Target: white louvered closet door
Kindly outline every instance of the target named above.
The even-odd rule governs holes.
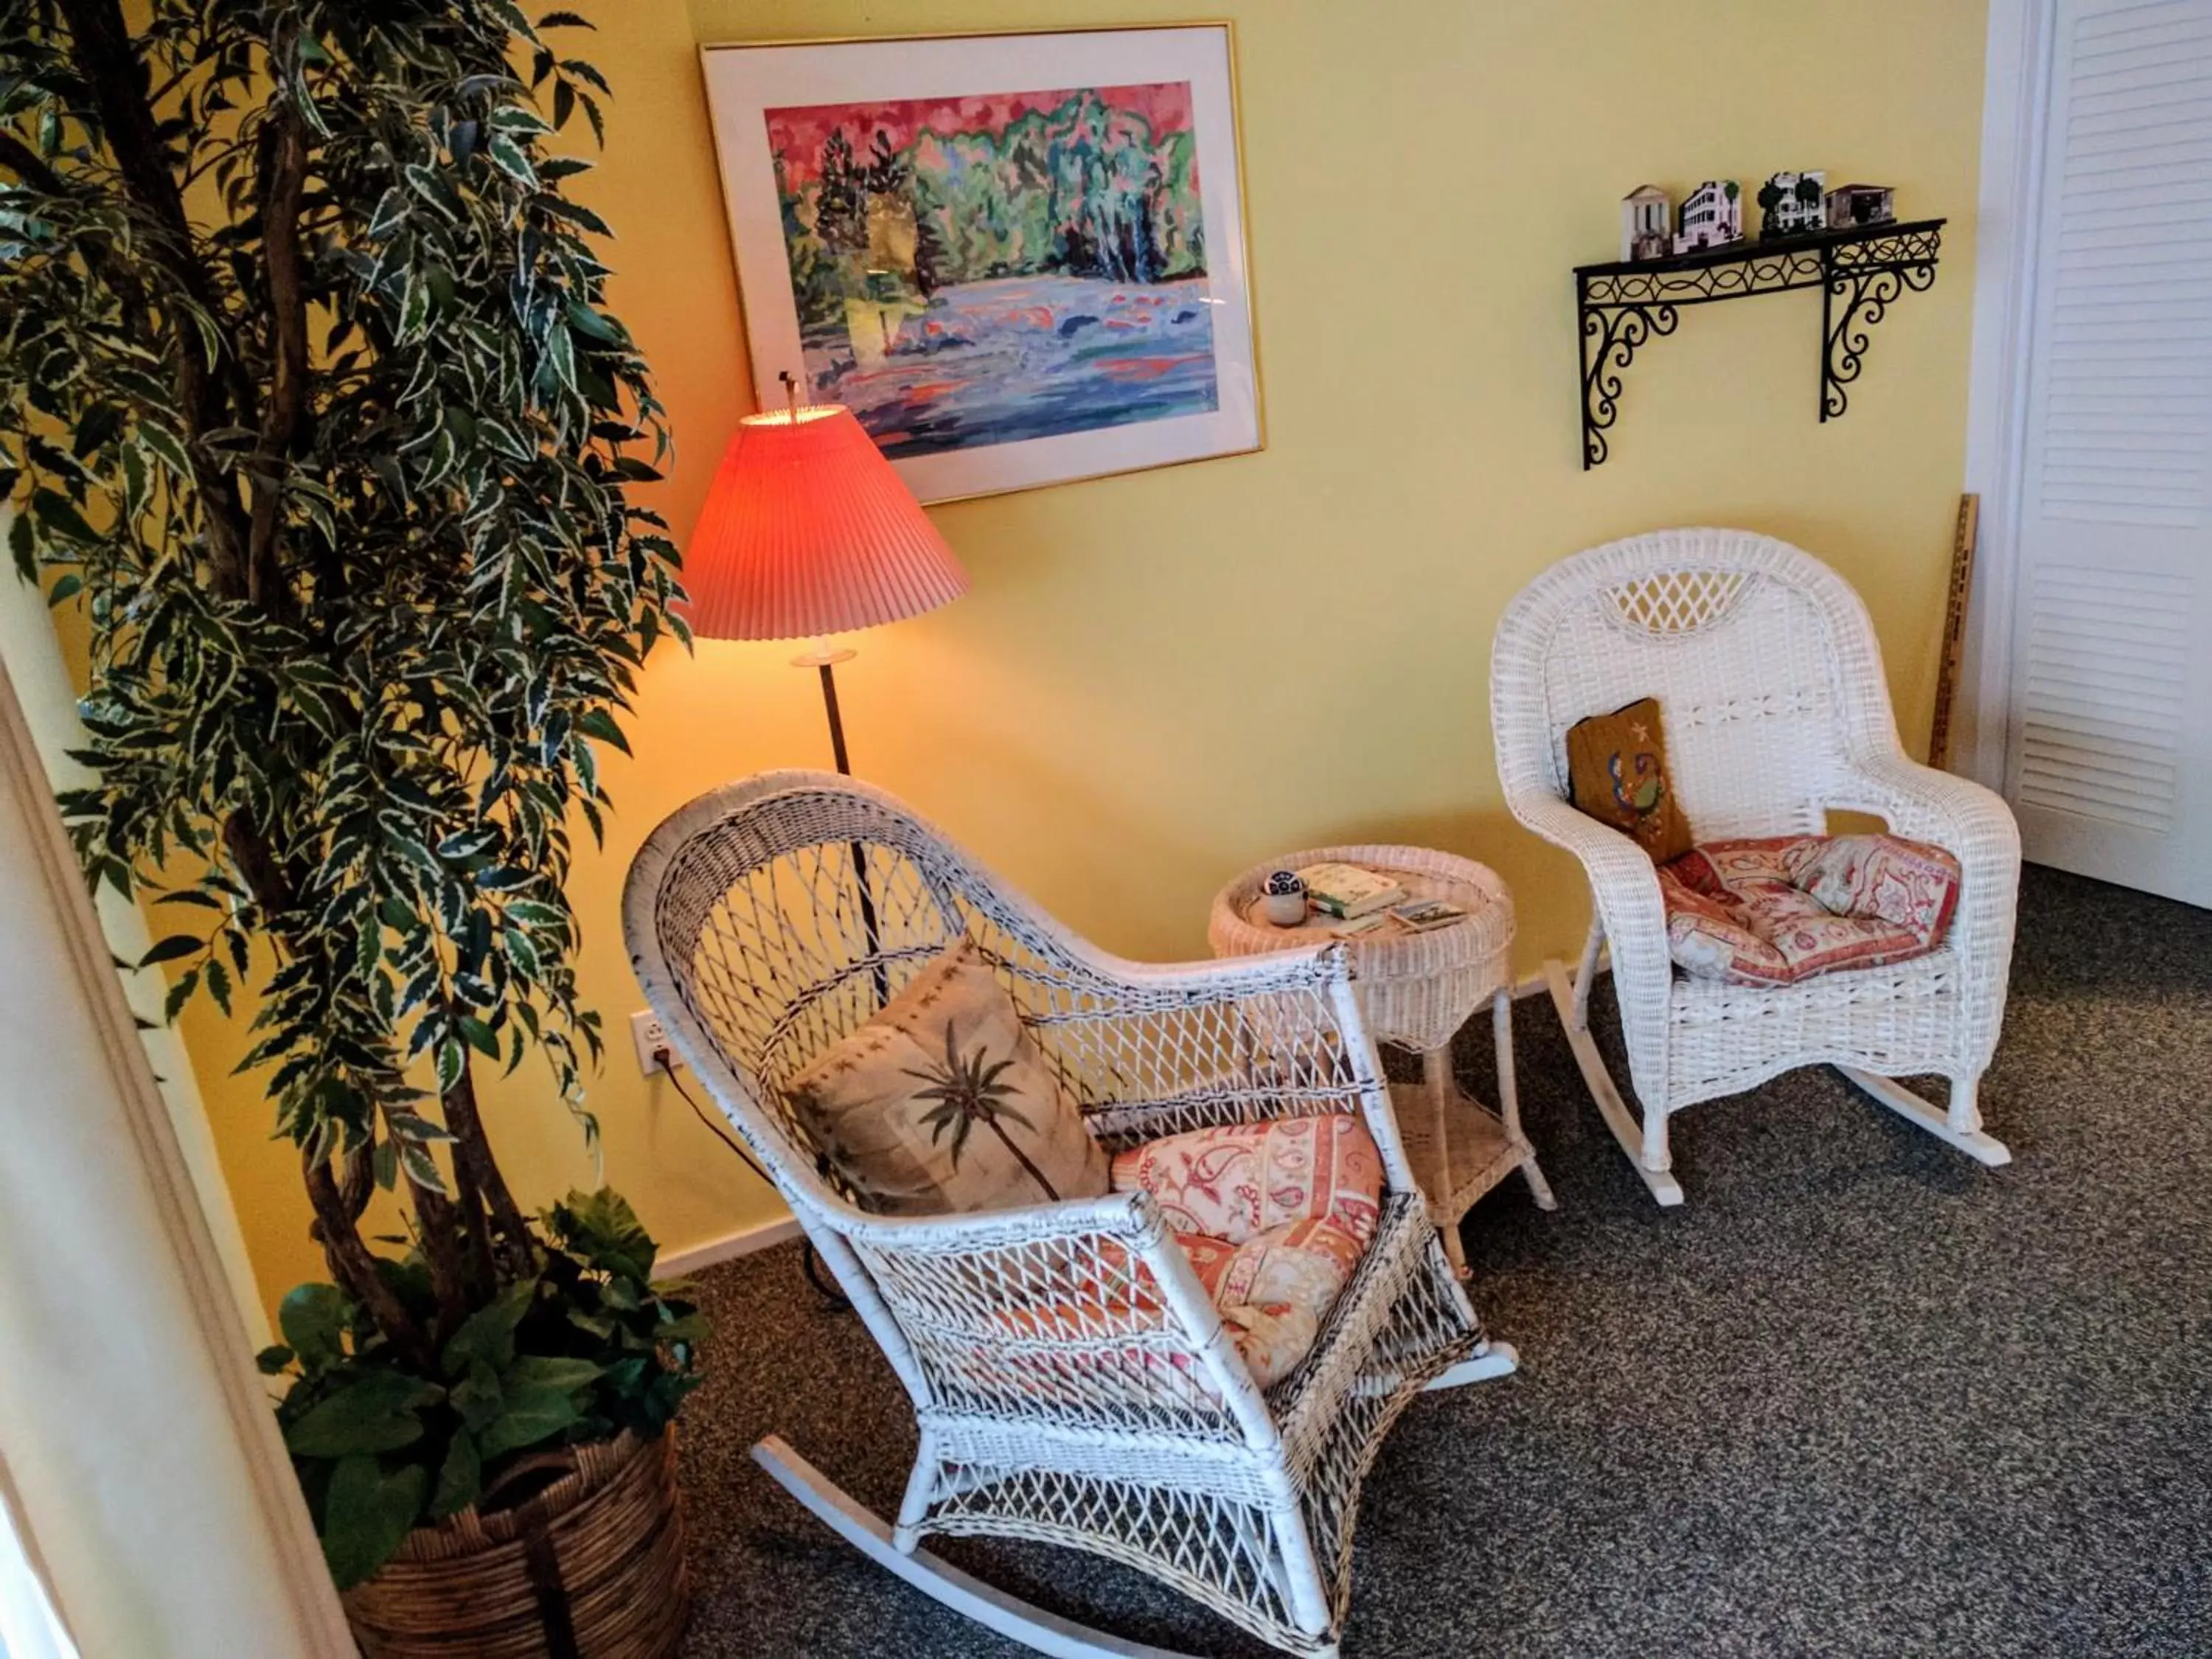
[[[2058,0],[2034,258],[2035,283],[2021,486],[2007,782],[2030,860],[2212,907],[2212,0]]]

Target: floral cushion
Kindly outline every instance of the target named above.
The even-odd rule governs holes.
[[[1113,1190],[1144,1188],[1158,1199],[1170,1231],[1243,1242],[1265,1231],[1300,1220],[1333,1218],[1365,1241],[1373,1233],[1382,1183],[1380,1157],[1361,1120],[1350,1115],[1334,1114],[1197,1130],[1162,1139],[1125,1152],[1113,1160],[1110,1176]]]
[[[1658,870],[1672,959],[1686,975],[1749,985],[1786,985],[1832,969],[1891,964],[1927,953],[1940,945],[1957,903],[1960,877],[1956,858],[1939,847],[1887,835],[1832,837],[1808,836],[1721,842],[1697,848]]]
[[[1265,1388],[1289,1373],[1310,1350],[1323,1322],[1374,1236],[1382,1182],[1379,1154],[1359,1118],[1340,1114],[1194,1131],[1147,1144],[1116,1157],[1111,1168],[1114,1189],[1152,1191],[1259,1385]]]

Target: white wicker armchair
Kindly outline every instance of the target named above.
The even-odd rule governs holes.
[[[1389,1424],[1420,1389],[1510,1370],[1510,1355],[1492,1351],[1437,1241],[1407,1164],[1374,1047],[1360,1020],[1342,947],[1167,967],[1132,963],[1098,951],[1011,893],[892,797],[845,778],[798,771],[768,774],[702,797],[659,825],[632,865],[623,910],[637,976],[680,1052],[764,1164],[909,1393],[920,1422],[920,1449],[895,1529],[870,1516],[775,1438],[755,1454],[799,1498],[858,1546],[932,1595],[1047,1652],[1150,1652],[1029,1608],[916,1549],[929,1533],[998,1534],[1073,1546],[1143,1569],[1271,1643],[1298,1654],[1332,1654],[1348,1597],[1352,1517],[1362,1480]],[[896,1218],[857,1209],[789,1111],[782,1085],[965,932],[984,948],[1054,1068],[1109,1150],[1194,1127],[1330,1110],[1361,1112],[1383,1158],[1387,1188],[1376,1237],[1304,1361],[1261,1392],[1148,1193],[988,1212]]]
[[[1559,962],[1547,964],[1554,1001],[1598,1107],[1662,1204],[1682,1201],[1669,1170],[1668,1115],[1801,1066],[1829,1062],[1872,1097],[1988,1165],[2008,1162],[2008,1152],[1981,1129],[1976,1093],[2000,1031],[2013,936],[2020,857],[2017,828],[2002,800],[1978,785],[1910,762],[1900,747],[1872,626],[1862,601],[1839,576],[1802,550],[1767,537],[1727,529],[1681,529],[1639,536],[1578,553],[1546,571],[1510,604],[1497,627],[1491,666],[1493,726],[1501,781],[1516,818],[1581,860],[1594,890],[1594,921],[1572,983]],[[1569,805],[1564,735],[1575,721],[1650,695],[1661,700],[1674,787],[1699,841],[1824,831],[1831,808],[1877,813],[1898,834],[1940,844],[1960,861],[1963,891],[1948,935],[1935,952],[1893,966],[1829,972],[1787,987],[1752,988],[1674,972],[1655,866],[1635,842]],[[1641,1127],[1620,1098],[1587,1029],[1588,999],[1601,945],[1607,944]],[[1941,1109],[1891,1079],[1927,1073],[1950,1079],[1948,1105]]]

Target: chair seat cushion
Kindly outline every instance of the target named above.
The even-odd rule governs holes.
[[[1260,1387],[1270,1386],[1303,1359],[1376,1232],[1382,1182],[1380,1156],[1362,1120],[1346,1113],[1191,1131],[1140,1146],[1114,1158],[1113,1188],[1152,1192]]]
[[[1926,954],[1940,945],[1957,904],[1960,878],[1958,860],[1942,848],[1884,834],[1839,836],[1802,836],[1719,842],[1699,847],[1659,868],[1671,958],[1686,975],[1753,986],[1786,985],[1832,969],[1887,965]]]

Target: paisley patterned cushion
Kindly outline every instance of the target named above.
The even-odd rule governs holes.
[[[1382,1186],[1381,1160],[1363,1121],[1346,1114],[1193,1131],[1133,1149],[1113,1160],[1114,1189],[1152,1191],[1259,1385],[1264,1389],[1289,1373],[1304,1357],[1376,1231]]]
[[[1927,953],[1940,945],[1957,903],[1960,878],[1957,860],[1942,848],[1887,835],[1840,836],[1792,836],[1714,842],[1698,848],[1659,869],[1672,959],[1686,975],[1750,985],[1786,984],[1836,969],[1891,964]]]
[[[1376,1225],[1382,1177],[1379,1156],[1363,1122],[1354,1115],[1334,1114],[1192,1131],[1140,1146],[1114,1158],[1110,1176],[1113,1190],[1146,1189],[1158,1200],[1170,1230],[1243,1243],[1261,1232],[1299,1220],[1332,1219],[1356,1237],[1364,1249]]]

